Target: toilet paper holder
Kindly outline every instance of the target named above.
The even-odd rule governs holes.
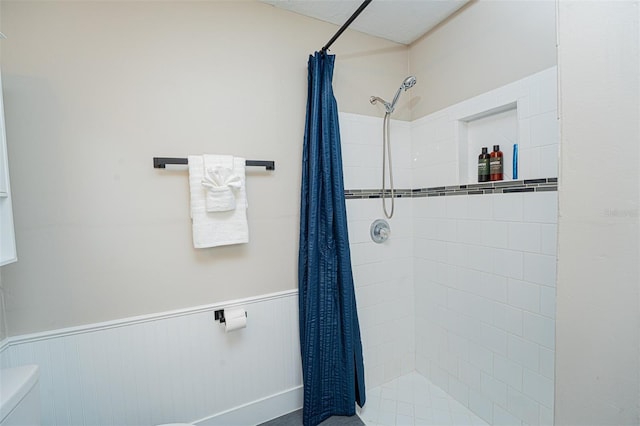
[[[219,323],[224,323],[226,322],[224,314],[224,309],[222,309],[214,311],[214,318],[215,320],[221,322]],[[245,317],[248,317],[247,312],[245,312]]]

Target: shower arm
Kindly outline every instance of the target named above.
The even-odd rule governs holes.
[[[373,104],[379,102],[383,104],[385,108],[385,111],[390,114],[393,112],[394,108],[391,103],[390,103],[379,97],[375,96],[371,96],[370,99],[370,103]]]

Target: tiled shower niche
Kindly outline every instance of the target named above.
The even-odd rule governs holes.
[[[463,119],[458,121],[459,169],[461,184],[478,182],[478,157],[485,146],[490,154],[494,145],[498,145],[500,150],[503,154],[503,180],[512,180],[521,176],[513,177],[513,160],[514,144],[518,144],[519,136],[517,109],[517,103],[511,103]]]

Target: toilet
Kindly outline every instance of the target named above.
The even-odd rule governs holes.
[[[36,426],[41,425],[39,388],[39,368],[35,365],[26,365],[18,367],[0,370],[0,426],[21,425],[32,425]]]
[[[41,425],[40,401],[39,388],[39,369],[37,365],[26,365],[18,367],[5,369],[0,369],[0,426],[28,425],[33,426],[37,426]],[[172,423],[157,426],[193,426],[195,425],[184,423]]]

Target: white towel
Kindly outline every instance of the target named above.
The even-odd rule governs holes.
[[[239,157],[211,155],[192,155],[188,157],[193,242],[195,248],[202,248],[244,243],[248,243],[247,204],[245,186],[245,159]],[[216,166],[231,169],[241,180],[240,188],[236,191],[232,191],[235,197],[235,209],[226,211],[207,212],[206,203],[206,193],[207,189],[202,183],[205,176],[205,170]]]
[[[242,186],[242,180],[240,176],[234,173],[233,166],[227,167],[216,164],[212,167],[207,165],[207,158],[205,158],[205,169],[202,184],[205,188],[206,198],[206,208],[207,212],[216,212],[227,211],[235,209],[235,194]]]

